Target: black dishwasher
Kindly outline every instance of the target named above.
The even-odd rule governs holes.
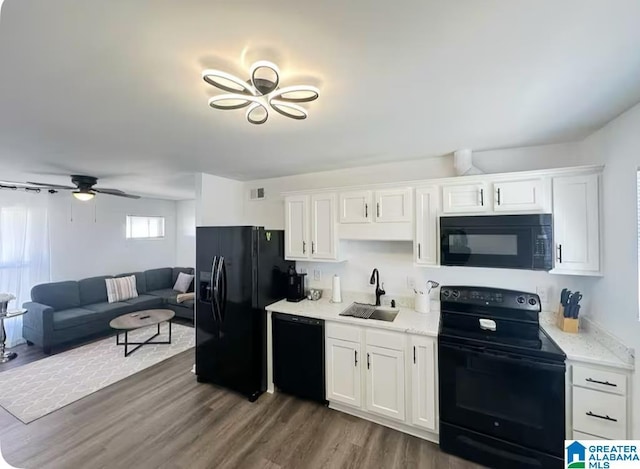
[[[324,321],[320,320],[279,313],[272,313],[273,337],[273,374],[275,386],[282,391],[297,396],[325,403],[325,362],[324,339]]]

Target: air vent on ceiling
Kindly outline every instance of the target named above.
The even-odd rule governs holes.
[[[265,197],[265,192],[264,188],[255,188],[250,190],[250,200],[263,200]]]

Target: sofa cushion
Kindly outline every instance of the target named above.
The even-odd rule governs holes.
[[[134,275],[129,276],[109,279],[105,280],[107,287],[107,299],[109,303],[121,302],[129,299],[136,298],[138,294],[136,287],[136,279]]]
[[[60,330],[78,326],[95,321],[102,320],[102,315],[85,308],[71,308],[66,310],[56,311],[53,314],[53,326],[54,330]]]
[[[133,272],[120,274],[113,276],[116,278],[124,277],[134,275],[136,278],[136,289],[139,295],[146,293],[147,290],[146,285],[146,278],[144,272]]]
[[[105,321],[123,314],[137,310],[133,305],[123,302],[118,302],[112,303],[104,302],[91,305],[84,306],[84,308],[88,309],[97,313],[100,313]]]
[[[133,306],[138,310],[161,308],[164,304],[164,298],[159,296],[149,295],[141,295],[136,298],[132,298],[124,302]]]
[[[149,293],[155,290],[165,289],[173,287],[172,278],[172,268],[161,268],[159,269],[153,269],[145,271],[146,283],[146,292]]]
[[[81,305],[85,305],[103,302],[107,301],[107,293],[105,280],[113,277],[111,276],[99,276],[83,279],[78,281],[78,285],[80,293],[80,299]]]
[[[172,270],[172,281],[171,286],[172,288],[175,284],[180,273],[191,274],[189,275],[194,275],[194,269],[192,268],[178,267],[174,267]],[[193,281],[186,292],[190,292],[194,291],[194,288]]]
[[[178,292],[170,288],[165,288],[167,289],[161,289],[152,291],[147,294],[163,298],[165,300],[175,302]]]
[[[74,281],[65,281],[61,282],[57,282],[37,285],[32,288],[31,293],[31,299],[35,302],[50,306],[55,310],[64,310],[79,307],[81,303],[78,282]]]

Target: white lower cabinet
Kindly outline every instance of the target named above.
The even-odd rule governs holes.
[[[438,432],[437,413],[436,344],[433,337],[413,336],[399,332],[341,324],[327,321],[325,325],[326,341],[326,366],[327,400],[340,410],[435,441]]]
[[[437,431],[436,410],[437,406],[436,355],[436,343],[433,338],[421,336],[411,336],[411,384],[412,406],[412,424],[433,431]]]
[[[332,338],[326,338],[326,373],[327,399],[356,407],[361,407],[362,403],[360,361],[360,343],[344,340]]]

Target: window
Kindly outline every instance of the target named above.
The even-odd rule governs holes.
[[[164,238],[165,232],[165,217],[132,216],[126,216],[126,239],[133,239]]]

